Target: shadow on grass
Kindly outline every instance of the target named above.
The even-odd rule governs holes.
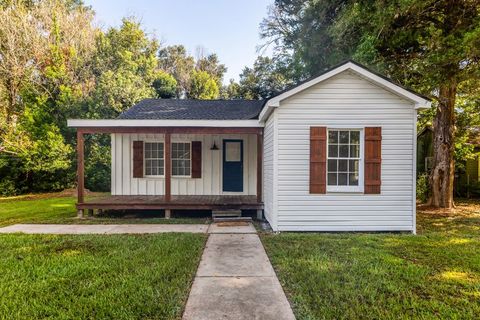
[[[166,220],[164,210],[109,210],[93,215],[87,215],[81,219],[75,218],[71,219],[59,219],[50,223],[65,223],[88,224],[159,224],[206,224],[211,222],[211,211],[172,210],[171,218]]]

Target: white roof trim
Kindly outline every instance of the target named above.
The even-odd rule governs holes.
[[[350,70],[386,89],[387,90],[415,103],[415,109],[427,108],[431,108],[431,101],[407,90],[387,80],[352,62],[348,62],[319,76],[293,88],[283,93],[268,100],[265,105],[259,116],[260,121],[265,121],[273,110],[275,108],[280,106],[280,102],[285,99],[314,85],[330,78],[346,70]]]
[[[66,121],[68,127],[74,127],[78,128],[83,127],[264,127],[258,120],[158,120],[146,119],[142,120],[138,119],[118,119],[96,120],[70,119]]]

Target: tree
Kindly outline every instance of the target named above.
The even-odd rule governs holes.
[[[173,76],[177,83],[176,98],[192,97],[192,86],[199,90],[198,84],[199,78],[206,78],[206,75],[200,76],[197,71],[202,71],[209,75],[209,77],[215,81],[217,89],[222,86],[223,76],[227,69],[224,64],[220,64],[217,54],[206,54],[206,50],[202,47],[197,47],[197,59],[187,53],[186,48],[182,45],[176,45],[163,48],[159,51],[158,60],[159,69]],[[197,78],[197,83],[192,84],[194,74]],[[193,96],[199,96],[204,95],[196,91]],[[207,92],[204,96],[211,96]]]
[[[5,122],[9,124],[13,117],[21,114],[25,105],[21,100],[22,90],[38,89],[41,93],[53,89],[45,87],[44,71],[52,65],[54,59],[68,58],[64,63],[65,77],[76,84],[84,80],[83,76],[83,62],[89,58],[93,49],[95,32],[91,24],[93,17],[93,12],[78,1],[56,1],[50,0],[35,2],[16,0],[3,2],[0,8],[0,74],[0,105]]]
[[[173,76],[163,71],[159,70],[156,74],[155,78],[152,84],[157,94],[157,97],[166,99],[170,98],[174,98],[176,94],[177,82]]]
[[[351,55],[349,43],[342,46],[331,33],[330,29],[335,23],[347,4],[352,4],[356,1],[348,0],[329,0],[325,1],[309,0],[276,0],[269,10],[268,16],[262,21],[260,35],[266,42],[265,46],[273,46],[275,60],[283,64],[285,74],[290,80],[297,81],[302,80],[338,63]]]
[[[129,108],[142,99],[156,96],[152,84],[157,74],[157,61],[156,56],[159,46],[158,41],[148,37],[145,31],[141,29],[140,23],[133,18],[122,19],[120,28],[110,28],[105,34],[100,33],[97,39],[97,48],[98,52],[95,58],[94,71],[96,78],[96,86],[91,103],[94,107],[91,111],[91,117],[112,117]]]
[[[0,115],[0,150],[2,175],[0,184],[7,187],[8,192],[55,190],[70,186],[69,173],[72,163],[72,148],[65,139],[65,119],[69,113],[88,92],[88,85],[91,74],[85,66],[92,56],[96,31],[92,26],[93,13],[78,1],[43,1],[37,2],[13,0],[0,5],[0,22],[2,26],[0,33],[0,74],[0,104],[3,111]]]
[[[216,79],[218,87],[222,86],[223,77],[227,69],[224,64],[220,63],[217,54],[211,54],[205,55],[204,52],[206,50],[198,50],[197,54],[196,69],[197,70],[206,72]]]
[[[194,70],[191,76],[191,80],[189,89],[187,93],[187,97],[193,99],[214,99],[218,98],[219,93],[219,89],[216,81],[214,77],[213,77],[205,71],[198,71]]]
[[[434,99],[436,111],[433,123],[435,130],[434,138],[435,152],[431,180],[432,196],[431,203],[437,207],[452,208],[453,204],[454,157],[455,143],[455,106],[459,95],[470,95],[463,83],[479,80],[480,42],[480,22],[479,18],[480,2],[470,0],[396,0],[388,2],[381,0],[345,1],[336,0],[326,1],[317,1],[277,0],[270,15],[263,23],[263,36],[273,38],[275,43],[284,44],[286,49],[281,52],[294,61],[297,68],[307,74],[313,74],[332,62],[336,62],[347,57],[352,57],[385,73],[394,79],[410,86]]]
[[[158,56],[158,65],[159,69],[173,76],[177,82],[177,90],[176,94],[177,98],[181,98],[185,96],[190,86],[190,78],[195,66],[195,62],[193,57],[187,54],[186,48],[182,45],[173,45],[175,46],[170,46],[160,49]]]
[[[220,95],[221,99],[226,99],[224,100],[233,99],[241,99],[242,97],[240,84],[236,82],[232,79],[231,78],[229,84],[221,87],[220,91]]]
[[[243,98],[248,99],[262,99],[267,98],[284,89],[290,82],[285,75],[285,72],[279,68],[279,67],[271,58],[259,56],[256,60],[252,68],[246,67],[240,75],[240,93]]]

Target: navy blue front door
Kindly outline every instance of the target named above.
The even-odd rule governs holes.
[[[223,140],[223,191],[232,192],[243,192],[243,140]]]

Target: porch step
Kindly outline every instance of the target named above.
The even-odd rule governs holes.
[[[241,217],[242,213],[241,210],[212,210],[212,218],[229,217]]]
[[[213,218],[213,221],[216,222],[252,222],[252,218],[250,217],[216,217],[218,218]]]

